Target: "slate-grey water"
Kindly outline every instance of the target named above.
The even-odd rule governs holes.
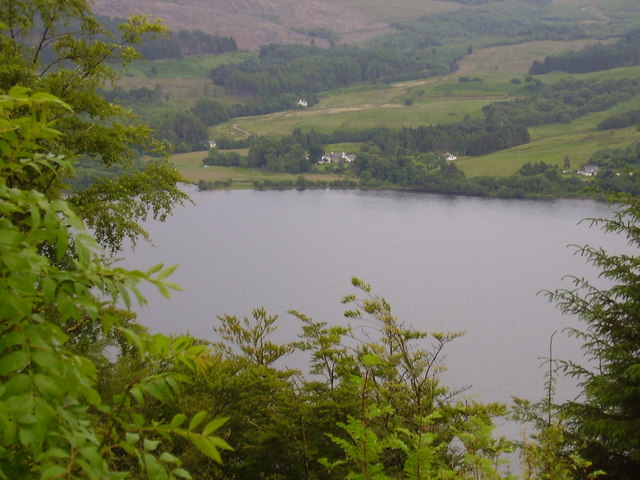
[[[465,336],[451,344],[447,355],[445,381],[452,386],[472,385],[468,393],[484,400],[509,400],[512,395],[537,398],[543,395],[544,372],[539,359],[547,354],[550,334],[576,321],[561,315],[538,291],[566,286],[563,275],[574,274],[595,278],[596,272],[566,245],[587,243],[613,249],[623,248],[624,242],[578,222],[583,218],[610,214],[605,203],[581,200],[534,201],[485,199],[391,192],[329,191],[221,191],[191,193],[196,205],[179,209],[166,223],[148,225],[155,246],[141,244],[124,262],[129,267],[146,268],[156,263],[181,264],[172,279],[185,289],[167,301],[148,288],[144,288],[150,305],[140,310],[140,321],[155,331],[170,333],[189,332],[199,337],[214,339],[212,327],[217,315],[227,313],[246,316],[256,306],[281,315],[279,339],[294,340],[299,326],[286,311],[293,308],[323,322],[343,322],[341,296],[353,292],[349,281],[354,274],[370,284],[392,304],[395,314],[408,325],[431,331],[467,331]],[[557,334],[554,343],[554,357],[574,358],[579,354],[575,342]],[[558,394],[570,397],[575,390],[565,381]]]

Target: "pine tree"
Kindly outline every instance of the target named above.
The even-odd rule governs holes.
[[[585,246],[578,249],[578,253],[600,271],[599,280],[604,280],[607,287],[573,276],[573,288],[549,292],[549,298],[556,302],[563,313],[577,315],[585,324],[585,328],[569,330],[571,334],[580,339],[589,365],[585,366],[570,362],[565,364],[566,373],[578,379],[582,388],[582,395],[577,400],[565,403],[563,409],[569,420],[568,427],[581,456],[592,463],[593,470],[604,470],[609,478],[624,480],[636,479],[640,468],[640,256],[634,253],[612,254],[601,248]],[[592,224],[600,227],[606,232],[625,236],[631,249],[640,248],[640,199],[629,196],[617,196],[618,207],[612,219],[591,219]]]

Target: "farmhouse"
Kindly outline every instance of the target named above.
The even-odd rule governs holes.
[[[334,164],[341,163],[349,163],[353,162],[356,158],[356,154],[347,154],[344,152],[331,152],[331,153],[323,155],[321,159],[318,163],[325,164],[325,163],[329,164],[334,163]]]
[[[447,161],[453,161],[457,159],[457,156],[452,154],[448,152],[447,152],[442,155],[443,159]]]
[[[599,166],[591,165],[586,165],[582,167],[576,172],[578,175],[591,176],[596,176],[601,168]]]
[[[297,105],[303,107],[307,107],[308,105],[308,103],[306,99],[302,99],[302,98],[298,100]]]

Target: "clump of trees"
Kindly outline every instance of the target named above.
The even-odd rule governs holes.
[[[569,80],[565,79],[550,85],[542,86],[541,82],[537,85],[536,94],[530,98],[523,98],[505,102],[496,102],[482,108],[489,123],[507,121],[519,125],[534,126],[566,121],[591,113],[605,110],[638,94],[640,79],[584,80]]]
[[[177,59],[190,56],[198,55],[217,54],[237,51],[237,45],[235,39],[229,36],[212,35],[202,31],[196,30],[183,30],[175,32],[169,32],[165,38],[154,39],[145,42],[139,46],[139,50],[142,57],[148,60],[171,59]]]
[[[609,33],[604,25],[591,24],[587,27],[576,22],[562,20],[548,16],[550,10],[544,7],[548,0],[522,2],[463,0],[480,6],[472,8],[465,7],[446,12],[423,16],[415,19],[393,23],[392,27],[397,31],[386,36],[372,40],[370,44],[408,52],[433,53],[432,48],[448,43],[458,43],[472,41],[476,47],[480,42],[483,46],[513,44],[537,40],[571,40],[581,38],[601,38]],[[459,60],[468,54],[468,47],[459,47],[456,52]],[[454,38],[457,42],[446,42]],[[441,54],[449,49],[443,48]],[[489,41],[480,37],[489,37]],[[429,62],[429,56],[424,58]]]
[[[640,123],[640,110],[633,110],[630,111],[612,115],[606,118],[597,125],[597,130],[617,129],[635,125]]]
[[[428,76],[432,73],[424,63],[395,51],[384,49],[375,49],[351,46],[342,46],[333,48],[299,45],[268,45],[261,48],[258,58],[236,64],[219,66],[211,71],[211,78],[215,83],[226,87],[235,95],[259,97],[264,99],[283,94],[305,95],[362,82],[375,83]]]
[[[618,42],[611,44],[605,44],[599,43],[587,46],[578,51],[545,57],[543,61],[534,61],[529,70],[529,74],[543,74],[555,71],[563,71],[573,73],[582,73],[598,71],[628,66],[634,66],[640,64],[640,31],[634,30],[624,35]]]
[[[196,55],[217,54],[237,51],[237,45],[235,39],[230,36],[213,35],[200,30],[188,30],[183,29],[176,31],[168,31],[160,37],[148,38],[135,47],[142,57],[147,60],[176,59]],[[98,21],[111,33],[117,32],[120,25],[126,22],[126,19],[118,18],[98,17]]]

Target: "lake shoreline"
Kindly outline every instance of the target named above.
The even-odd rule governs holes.
[[[193,186],[197,187],[199,191],[240,190],[277,191],[296,190],[300,191],[309,190],[325,190],[388,191],[404,192],[422,194],[435,194],[453,196],[488,198],[496,198],[508,200],[551,200],[568,199],[606,201],[608,196],[606,193],[598,194],[594,191],[592,195],[569,195],[533,194],[516,196],[493,194],[468,193],[442,190],[429,190],[408,188],[386,184],[378,185],[365,185],[354,180],[332,181],[338,183],[338,186],[324,185],[318,185],[317,181],[307,179],[302,175],[304,185],[296,185],[296,181],[287,178],[280,180],[268,180],[249,182],[238,184],[234,183],[232,178],[225,181],[219,181],[207,182],[202,180],[197,182],[188,182]],[[349,186],[339,185],[349,183]]]

